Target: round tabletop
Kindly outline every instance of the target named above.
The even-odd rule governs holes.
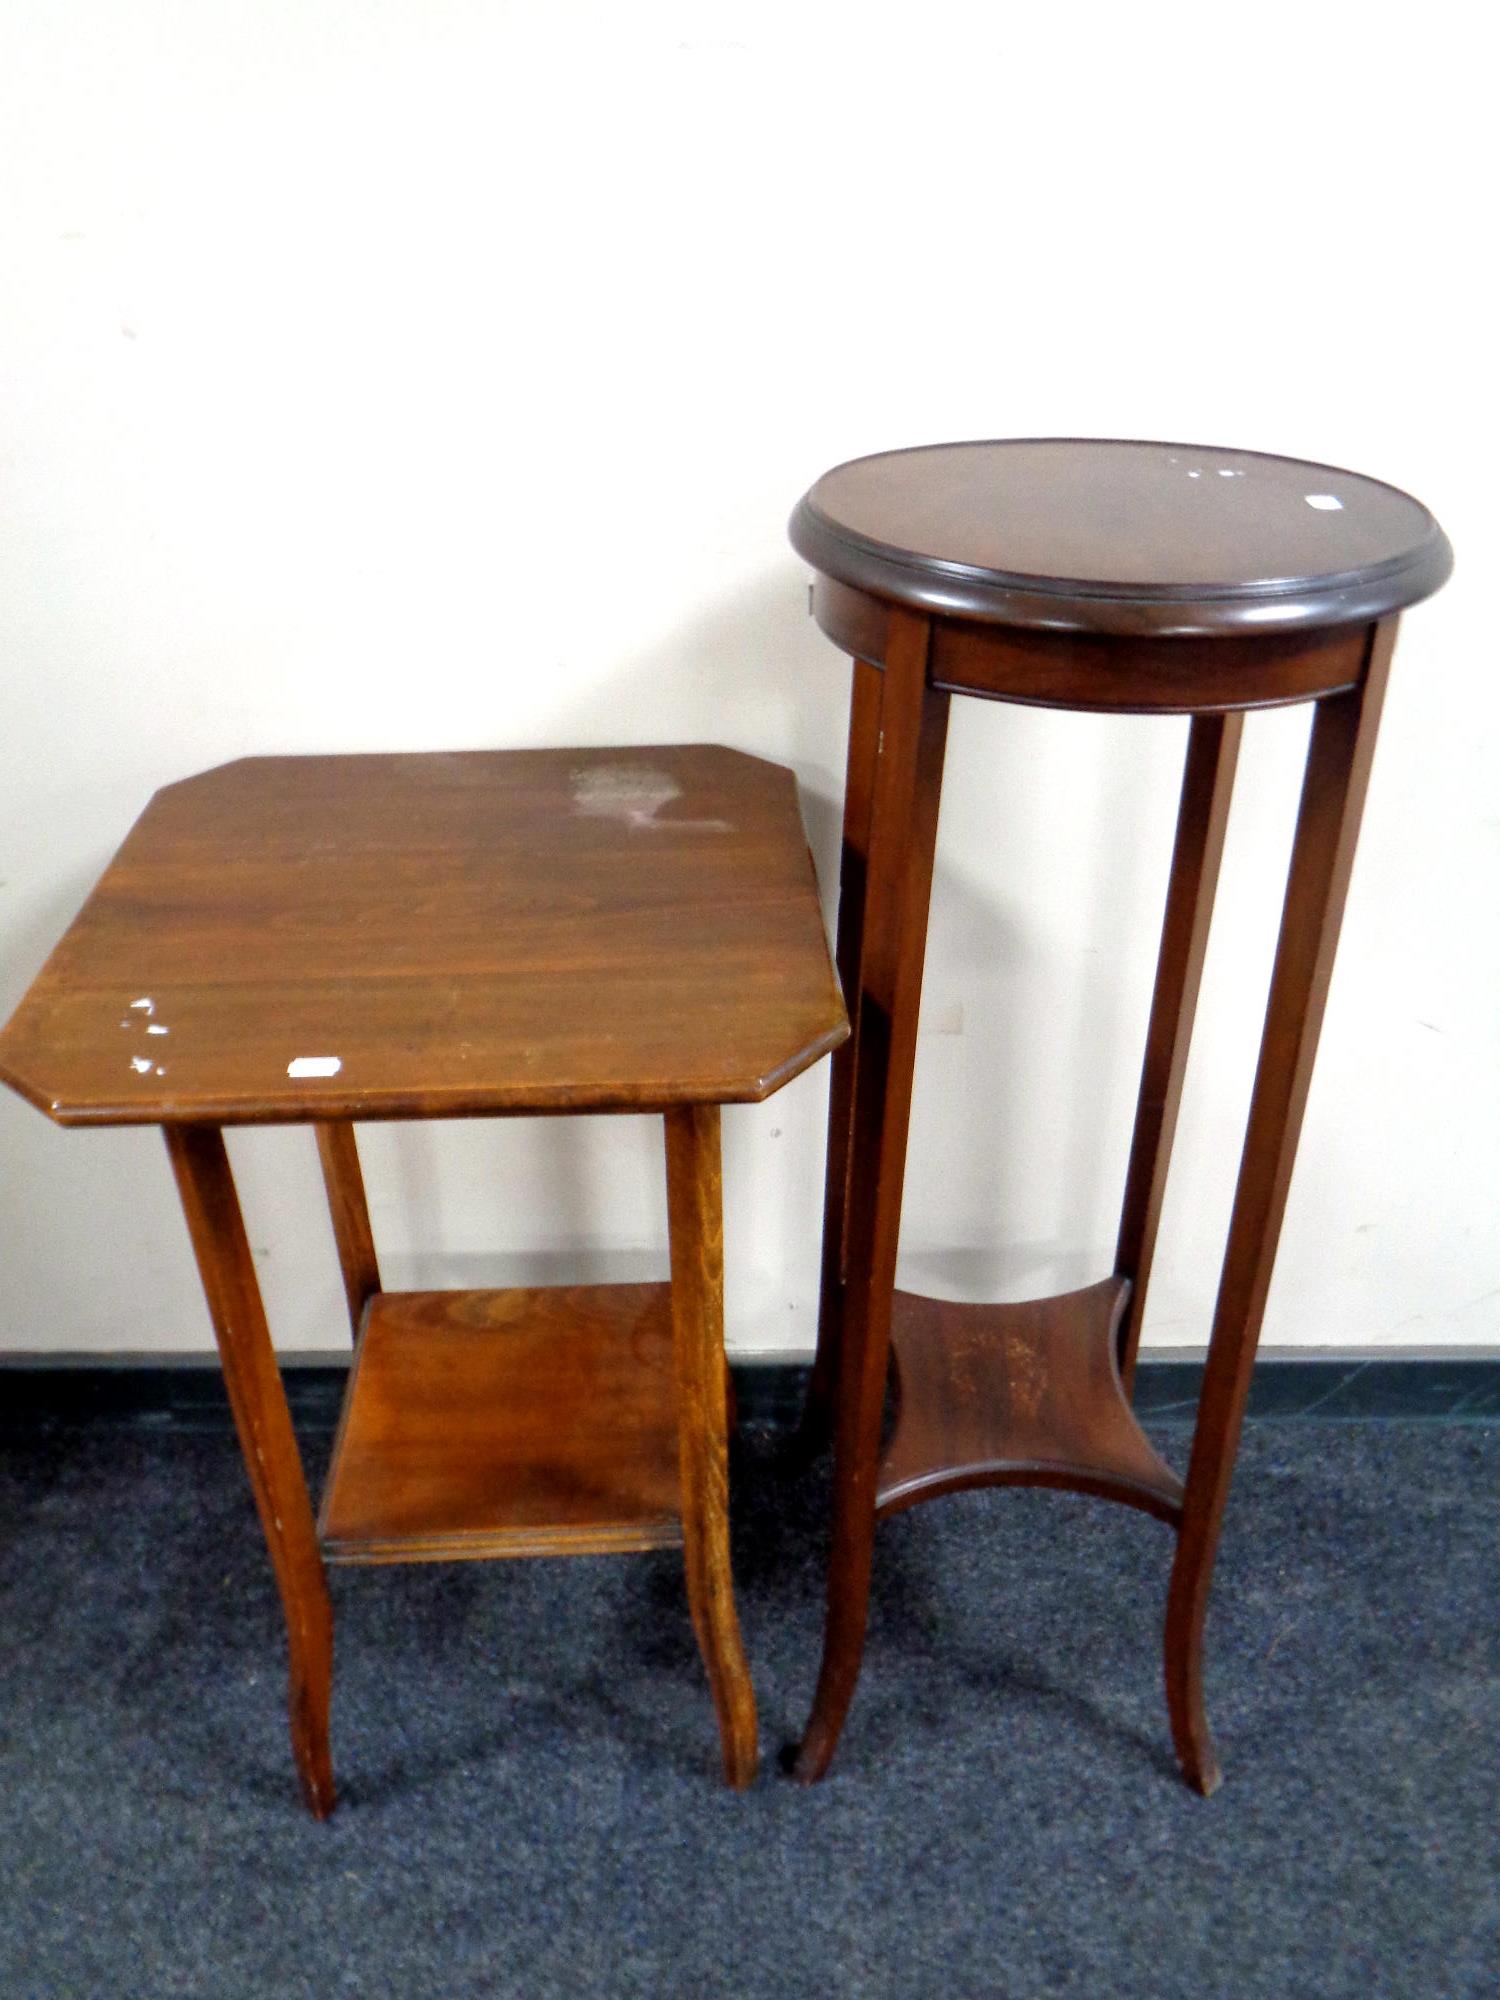
[[[1168,635],[1239,634],[1363,622],[1403,608],[1435,591],[1452,571],[1452,551],[1439,525],[1417,500],[1384,482],[1321,464],[1219,447],[1117,440],[1035,439],[944,444],[884,453],[847,462],[824,474],[798,504],[789,527],[793,545],[817,571],[858,589],[930,612],[1043,630]]]

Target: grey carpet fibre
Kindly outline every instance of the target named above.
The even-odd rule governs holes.
[[[1500,1995],[1500,1651],[1496,1590],[1500,1424],[1262,1422],[1246,1432],[1210,1623],[1210,1696],[1227,1782],[1212,1802],[1194,1798],[1173,1775],[1157,1655],[1171,1537],[1150,1519],[1081,1498],[1014,1492],[963,1495],[909,1513],[880,1530],[868,1662],[833,1775],[805,1791],[777,1773],[775,1752],[803,1721],[818,1661],[826,1473],[797,1473],[770,1432],[745,1437],[733,1471],[738,1599],[760,1705],[764,1773],[745,1797],[720,1789],[713,1721],[674,1555],[336,1572],[335,1760],[342,1804],[320,1827],[298,1805],[283,1722],[284,1658],[278,1605],[232,1434],[210,1413],[195,1420],[14,1429],[0,1443],[0,1994],[3,2000],[454,1996],[951,1996],[1350,1997]],[[1180,1464],[1189,1433],[1168,1420],[1154,1434]],[[329,1439],[321,1426],[303,1441],[318,1474]]]

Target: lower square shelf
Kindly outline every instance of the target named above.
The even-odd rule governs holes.
[[[354,1362],[319,1521],[324,1553],[331,1562],[368,1563],[627,1551],[678,1545],[682,1542],[669,1284],[494,1292],[381,1293],[370,1301]]]

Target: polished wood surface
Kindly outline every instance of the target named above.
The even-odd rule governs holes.
[[[358,1337],[366,1302],[382,1288],[354,1130],[348,1123],[327,1123],[316,1126],[317,1142],[351,1326]]]
[[[834,1053],[830,1068],[819,1332],[804,1421],[805,1442],[815,1448],[831,1434],[836,1358],[839,1351],[848,1242],[848,1198],[852,1161],[855,1060],[858,1010],[855,1006],[849,1039]],[[858,657],[854,662],[841,856],[836,951],[838,971],[846,996],[859,992],[870,829],[878,755],[884,675]]]
[[[1160,636],[1108,639],[1095,634],[1040,633],[966,623],[943,626],[933,652],[933,679],[954,691],[1042,706],[1121,713],[1181,715],[1278,707],[1345,690],[1357,684],[1362,658],[1362,630],[1299,631],[1251,640],[1237,634],[1180,639],[1167,645]]]
[[[1177,1756],[1190,1783],[1207,1795],[1219,1784],[1220,1771],[1206,1716],[1203,1687],[1202,1638],[1215,1556],[1311,1078],[1396,636],[1395,619],[1371,628],[1368,669],[1359,692],[1320,704],[1314,717],[1265,1023],[1185,1489],[1183,1517],[1170,1585],[1164,1645],[1168,1701]]]
[[[168,1128],[166,1141],[221,1356],[227,1393],[284,1610],[289,1646],[288,1713],[293,1752],[305,1803],[316,1818],[327,1818],[336,1802],[329,1739],[333,1636],[332,1613],[304,1474],[222,1134],[212,1128]]]
[[[1199,715],[1191,723],[1147,1039],[1137,1102],[1116,1253],[1115,1274],[1128,1280],[1133,1290],[1120,1332],[1119,1365],[1127,1392],[1132,1383],[1207,944],[1243,727],[1240,716]]]
[[[1164,1640],[1168,1710],[1183,1774],[1204,1793],[1219,1781],[1203,1698],[1203,1638],[1211,1575],[1311,1069],[1395,629],[1390,612],[1440,585],[1452,556],[1426,510],[1380,483],[1252,454],[1216,454],[1212,469],[1188,448],[1053,443],[889,454],[828,474],[793,516],[793,541],[815,565],[814,616],[857,659],[839,920],[840,964],[856,1022],[833,1082],[819,1343],[803,1435],[812,1444],[834,1431],[834,1483],[824,1651],[810,1717],[785,1761],[805,1781],[828,1770],[861,1669],[876,1519],[921,1500],[979,1484],[1051,1484],[1145,1508],[1177,1531]],[[1193,717],[1113,1277],[1075,1294],[1002,1306],[950,1304],[893,1291],[946,704],[953,693],[1105,711],[1187,713]],[[1153,1261],[1245,710],[1310,697],[1315,704],[1308,765],[1264,1038],[1191,1461],[1182,1483],[1139,1432],[1127,1398]],[[892,1340],[899,1388],[894,1428],[881,1454]],[[1051,575],[1012,573],[1025,563],[1056,565]],[[1223,492],[1199,492],[1211,469]]]
[[[1055,438],[964,442],[882,453],[849,462],[823,474],[798,505],[789,528],[794,546],[818,572],[877,596],[944,617],[967,617],[1047,631],[1208,635],[1367,622],[1430,595],[1451,572],[1452,553],[1440,528],[1420,502],[1381,481],[1317,463],[1219,447],[1141,441]]]
[[[723,1343],[723,1236],[719,1110],[697,1106],[672,1109],[665,1118],[674,1379],[686,1581],[691,1615],[718,1716],[724,1777],[731,1787],[742,1790],[753,1781],[758,1761],[756,1707],[735,1609],[729,1547],[726,1372]]]
[[[1006,1305],[964,1304],[896,1292],[893,1304],[893,1337],[898,1393],[896,1421],[880,1462],[875,1506],[881,1516],[948,1492],[989,1485],[1056,1487],[1116,1499],[1175,1525],[1181,1514],[1182,1484],[1146,1439],[1125,1396],[1118,1369],[1117,1343],[1130,1285],[1118,1277],[1082,1290],[1043,1300]]]
[[[342,1564],[616,1552],[676,1545],[682,1541],[673,1392],[670,1287],[650,1284],[486,1292],[383,1293],[369,1301],[318,1524],[325,1556]]]
[[[219,1130],[169,1125],[167,1135],[222,1352],[240,1436],[286,1610],[292,1657],[291,1731],[305,1798],[319,1818],[334,1804],[327,1729],[331,1674],[331,1619],[321,1560],[349,1564],[615,1553],[682,1545],[690,1612],[718,1717],[725,1782],[740,1790],[753,1781],[758,1761],[755,1703],[735,1612],[729,1547],[727,1445],[730,1411],[723,1333],[723,1229],[718,1107],[689,1105],[665,1112],[671,1282],[456,1294],[365,1292],[379,1278],[351,1130],[317,1128],[349,1303],[363,1298],[356,1354],[316,1531]]]
[[[62,1124],[319,1121],[618,1108],[760,1100],[839,1042],[848,1031],[824,935],[792,773],[722,747],[248,759],[158,792],[0,1037],[0,1075]]]
[[[350,1564],[612,1552],[682,1544],[689,1606],[716,1708],[726,1782],[746,1787],[757,1765],[755,1704],[735,1614],[729,1556],[719,1102],[762,1098],[847,1036],[791,772],[723,748],[673,748],[246,760],[166,788],[152,802],[0,1038],[0,1075],[64,1124],[163,1124],[288,1625],[292,1746],[307,1804],[321,1818],[335,1802],[328,1733],[333,1628],[322,1558]],[[659,1109],[664,1116],[672,1272],[670,1284],[470,1293],[384,1293],[352,1120],[358,1119]],[[319,1541],[225,1150],[226,1123],[313,1123],[356,1355],[324,1500]]]
[[[1175,638],[1167,645],[1160,633],[1131,636],[1025,630],[967,620],[944,620],[934,624],[929,673],[933,684],[955,692],[1045,707],[1146,714],[1195,714],[1282,706],[1350,688],[1358,683],[1363,657],[1363,629],[1301,630],[1250,638],[1237,634]],[[821,629],[845,651],[880,666],[884,661],[889,623],[900,607],[846,585],[821,577],[814,586],[813,611]]]
[[[892,1307],[927,924],[950,699],[927,682],[930,623],[905,614],[893,620],[879,727],[857,977],[850,995],[857,1019],[843,1295],[820,1313],[820,1368],[836,1379],[835,1473],[825,1646],[813,1711],[792,1767],[804,1783],[824,1775],[837,1743],[863,1658],[875,1524],[879,1442],[889,1366]],[[836,1282],[837,1260],[827,1258],[824,1286]]]

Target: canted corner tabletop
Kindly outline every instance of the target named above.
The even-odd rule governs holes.
[[[847,1035],[791,772],[722,747],[676,747],[245,759],[167,787],[155,796],[0,1037],[0,1076],[62,1125],[162,1125],[221,1352],[229,1397],[287,1618],[292,1744],[307,1805],[321,1818],[335,1803],[328,1738],[333,1624],[323,1565],[684,1547],[689,1605],[718,1716],[726,1780],[743,1787],[757,1768],[755,1709],[734,1608],[728,1551],[719,1106],[763,1100]],[[353,1130],[355,1121],[627,1111],[664,1114],[671,1281],[503,1292],[391,1293],[382,1289]],[[279,1123],[314,1125],[357,1350],[320,1516],[315,1523],[227,1158],[223,1127]]]
[[[876,1520],[922,1500],[977,1485],[1053,1486],[1103,1496],[1150,1512],[1177,1531],[1163,1646],[1175,1751],[1190,1785],[1209,1793],[1220,1779],[1202,1692],[1202,1639],[1213,1563],[1308,1088],[1400,611],[1441,587],[1453,564],[1447,539],[1424,506],[1388,484],[1324,465],[1218,447],[1113,440],[1038,439],[968,442],[884,453],[837,466],[816,482],[792,514],[791,541],[814,570],[813,615],[854,664],[837,951],[855,1034],[832,1065],[822,1305],[806,1427],[810,1441],[835,1431],[834,1515],[824,1656],[810,1719],[789,1761],[804,1782],[820,1778],[834,1754],[860,1671]],[[1062,708],[1191,717],[1180,808],[1113,1272],[1085,1290],[1020,1304],[954,1304],[894,1289],[922,971],[950,697],[955,694]],[[1130,1392],[1245,711],[1303,701],[1314,704],[1309,752],[1263,1036],[1195,1434],[1185,1480],[1160,1459],[1133,1415]],[[882,1414],[891,1359],[899,1393],[893,1431],[882,1451]]]

